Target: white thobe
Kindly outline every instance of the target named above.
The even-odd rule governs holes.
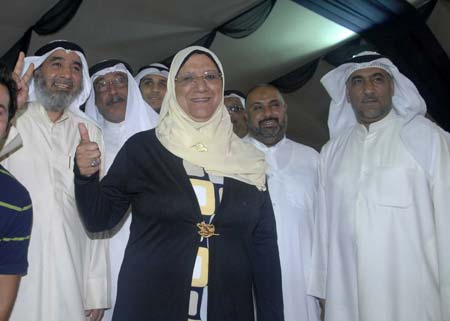
[[[450,321],[450,214],[450,156],[449,147],[442,132],[430,123],[427,130],[433,134],[427,146],[431,161],[428,168],[422,168],[407,148],[400,135],[405,121],[392,110],[389,115],[377,123],[371,124],[369,130],[359,124],[325,146],[322,151],[319,169],[319,209],[317,217],[317,231],[314,238],[313,271],[310,293],[326,298],[325,321]]]
[[[17,298],[10,321],[86,321],[85,310],[92,309],[105,308],[109,307],[108,278],[108,245],[106,240],[91,240],[85,231],[77,210],[74,193],[74,175],[73,170],[75,150],[80,141],[78,123],[85,123],[92,141],[96,141],[102,149],[101,132],[95,125],[67,110],[63,114],[59,120],[53,123],[42,106],[35,103],[30,103],[26,112],[17,119],[16,127],[23,141],[23,146],[7,158],[2,164],[29,190],[33,205],[33,224],[28,256],[29,265],[28,274],[22,278]]]
[[[103,321],[111,321],[113,314],[117,293],[117,286],[119,274],[124,255],[125,250],[129,237],[130,233],[131,215],[127,214],[117,226],[113,230],[109,232],[110,242],[109,241],[110,251],[111,295],[112,309],[105,311]],[[105,165],[106,169],[108,171],[125,140],[126,134],[125,122],[118,123],[112,123],[104,120],[103,130],[103,134],[105,146]]]
[[[284,316],[286,321],[318,321],[320,317],[320,310],[316,299],[307,295],[307,285],[309,280],[312,246],[312,237],[318,182],[317,170],[318,160],[318,153],[311,148],[294,142],[284,137],[276,146],[268,147],[253,138],[246,138],[246,140],[253,144],[260,150],[265,153],[266,161],[269,167],[267,172],[269,193],[271,198],[275,216],[278,239],[278,244],[282,275],[282,281],[284,308]]]

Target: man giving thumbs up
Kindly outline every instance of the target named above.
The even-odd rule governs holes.
[[[95,142],[91,142],[88,131],[84,123],[79,123],[78,125],[80,136],[80,143],[76,150],[76,161],[81,175],[89,177],[99,171],[101,162],[101,153],[98,144]]]

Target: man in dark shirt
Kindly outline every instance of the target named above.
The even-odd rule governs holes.
[[[21,276],[26,274],[28,266],[27,255],[32,223],[32,209],[30,196],[25,188],[0,164],[0,321],[5,321],[9,318],[17,293]],[[9,129],[10,122],[18,108],[25,102],[28,90],[27,83],[32,74],[32,66],[21,80],[18,76],[23,66],[23,54],[21,54],[12,77],[4,65],[0,65],[0,150],[3,146],[3,142]],[[0,154],[0,159],[4,156]]]

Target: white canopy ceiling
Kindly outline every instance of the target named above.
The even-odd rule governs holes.
[[[134,0],[125,1],[113,0],[91,0],[83,1],[76,15],[62,31],[49,36],[33,35],[30,48],[30,54],[44,44],[55,39],[65,39],[78,43],[84,48],[89,63],[93,64],[103,59],[116,58],[126,60],[136,69],[145,64],[161,60],[172,55],[182,48],[191,44],[218,26],[257,4],[261,0],[238,0],[216,1],[198,0],[190,1],[172,0],[156,1]],[[352,36],[352,32],[308,10],[289,0],[278,0],[268,19],[257,31],[248,37],[240,39],[233,39],[219,33],[211,47],[222,60],[226,71],[228,86],[245,90],[255,82],[265,82],[270,81],[314,58],[328,48]],[[33,24],[58,1],[20,1],[8,4],[9,10],[0,12],[0,40],[2,44],[0,55],[8,50],[20,37]]]
[[[200,0],[84,0],[74,17],[62,31],[49,36],[33,35],[29,51],[30,55],[42,45],[54,39],[66,39],[77,43],[84,48],[90,65],[104,59],[116,58],[126,60],[136,70],[143,65],[164,59],[196,41],[217,27],[259,3],[262,0],[230,0],[222,1]],[[223,62],[226,76],[226,88],[245,91],[257,83],[269,82],[299,67],[351,38],[356,36],[353,32],[289,0],[278,0],[272,12],[262,26],[250,36],[240,39],[234,39],[218,33],[211,47]],[[322,63],[316,75],[306,87],[299,92],[288,95],[290,128],[287,134],[318,148],[327,138],[326,119],[328,98],[318,84],[319,76],[331,67]],[[0,56],[4,53],[22,36],[24,32],[44,15],[58,0],[19,0],[4,3],[0,15]],[[428,22],[446,51],[450,53],[450,1],[440,0]],[[415,5],[423,4],[424,0],[408,0]]]

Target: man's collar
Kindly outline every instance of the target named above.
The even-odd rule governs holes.
[[[125,127],[125,120],[119,123],[115,123],[108,121],[105,118],[103,124],[103,129],[106,130],[113,130],[111,131],[123,130]]]
[[[248,136],[248,141],[250,142],[261,151],[266,152],[272,149],[274,149],[278,147],[283,145],[286,141],[286,136],[282,136],[284,137],[278,142],[274,145],[270,146],[268,146],[264,144],[249,134],[249,135],[243,138],[247,139]]]
[[[43,121],[44,121],[51,124],[56,124],[64,121],[68,119],[70,115],[68,108],[64,108],[63,112],[59,118],[54,122],[51,120],[49,116],[47,111],[42,104],[38,102],[33,102],[35,103],[30,103],[28,107],[29,108],[31,112],[33,112],[37,111]]]
[[[9,131],[3,146],[1,142],[0,143],[0,155],[0,160],[1,160],[8,154],[12,153],[17,150],[21,145],[22,147],[22,140],[20,135],[16,128],[12,125],[9,130]]]
[[[375,134],[383,130],[398,117],[396,112],[394,108],[391,109],[391,110],[385,117],[378,121],[370,124],[368,128],[364,125],[360,123],[357,123],[356,127],[358,132],[365,134],[363,135],[371,134]]]

